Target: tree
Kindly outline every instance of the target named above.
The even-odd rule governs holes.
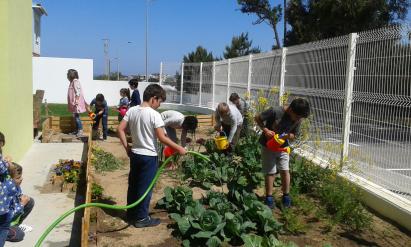
[[[346,0],[342,1],[328,0],[291,0],[288,4],[286,10],[287,22],[292,28],[286,35],[285,43],[287,46],[344,35],[354,32],[358,32],[382,27],[394,23],[399,20],[404,20],[411,5],[410,0]]]
[[[255,25],[260,23],[265,22],[273,29],[274,34],[275,42],[273,46],[273,49],[281,47],[279,37],[277,30],[277,25],[279,21],[282,17],[282,9],[281,5],[271,6],[269,0],[236,0],[241,7],[240,12],[250,14],[256,14],[258,18],[253,24]]]
[[[225,47],[224,58],[226,59],[244,56],[254,53],[259,53],[261,52],[259,48],[257,47],[251,48],[252,46],[252,41],[248,39],[248,33],[241,33],[240,36],[235,36],[233,37],[231,42],[231,46],[227,46]]]
[[[188,53],[183,59],[184,63],[190,63],[205,62],[209,62],[214,61],[214,58],[212,52],[208,52],[206,49],[201,46],[198,46],[195,51]]]

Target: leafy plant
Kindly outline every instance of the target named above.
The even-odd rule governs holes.
[[[198,243],[194,245],[204,244],[205,241],[207,246],[219,246],[221,242],[220,238],[222,230],[226,224],[222,216],[218,214],[215,210],[206,209],[198,202],[193,206],[188,206],[185,211],[185,215],[182,215],[175,213],[170,214],[170,217],[175,220],[178,226],[179,232],[186,239],[182,242],[184,246],[192,246],[192,243]]]
[[[371,222],[371,216],[360,203],[361,193],[355,186],[345,179],[338,176],[337,174],[337,170],[329,169],[324,169],[309,162],[303,159],[294,162],[292,169],[292,185],[294,189],[301,193],[308,193],[320,199],[325,207],[328,213],[332,215],[332,221],[335,223],[342,223],[354,230],[360,230],[369,226]]]
[[[100,199],[102,196],[104,192],[104,191],[103,187],[96,183],[93,183],[92,186],[91,191],[92,199],[95,200]]]
[[[193,205],[194,203],[192,196],[192,191],[189,187],[183,186],[179,186],[175,188],[167,187],[164,190],[165,197],[164,197],[157,202],[158,207],[167,209],[170,212],[177,213],[181,213],[185,212],[186,207],[190,206],[188,205]]]
[[[283,243],[284,242],[278,240],[274,235],[264,236],[260,236],[253,234],[245,234],[240,237],[243,239],[244,243],[244,247],[299,247],[294,243],[293,242]]]
[[[123,161],[115,157],[112,153],[104,151],[102,148],[98,147],[93,147],[91,161],[95,168],[97,172],[101,172],[112,171],[118,169],[124,165]]]

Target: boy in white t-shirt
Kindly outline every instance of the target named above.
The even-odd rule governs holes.
[[[130,108],[125,115],[118,128],[118,133],[122,144],[130,158],[130,171],[128,181],[129,183],[127,195],[127,205],[131,204],[138,200],[144,193],[153,179],[157,171],[158,166],[157,147],[157,138],[164,144],[172,148],[182,155],[186,153],[185,149],[175,143],[165,135],[164,127],[164,123],[159,112],[155,111],[166,98],[166,94],[163,88],[155,83],[147,87],[143,95],[143,104]],[[160,220],[149,216],[149,208],[151,197],[151,190],[142,202],[135,207],[127,210],[127,218],[129,222],[138,228],[155,226],[160,224]],[[125,133],[128,125],[133,141],[132,146],[128,145]]]

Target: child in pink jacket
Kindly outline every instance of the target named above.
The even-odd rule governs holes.
[[[73,113],[73,117],[75,118],[76,126],[76,131],[72,134],[76,134],[78,137],[83,135],[83,129],[82,122],[81,122],[79,114],[85,112],[88,107],[87,103],[85,102],[84,95],[79,79],[78,73],[77,71],[73,69],[69,69],[67,73],[67,78],[70,82],[68,90],[67,98],[68,100],[68,110]]]

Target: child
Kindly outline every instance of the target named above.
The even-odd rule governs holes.
[[[67,78],[70,82],[68,90],[67,98],[68,102],[68,110],[73,113],[73,117],[75,118],[76,126],[76,131],[72,133],[78,137],[81,137],[83,134],[83,127],[80,118],[79,114],[85,112],[88,107],[86,101],[85,103],[84,94],[79,80],[78,72],[73,69],[69,69],[67,73]]]
[[[128,109],[130,98],[130,92],[128,88],[123,88],[120,90],[120,94],[121,98],[119,104],[117,108],[118,112],[119,112],[118,117],[119,123],[122,120],[125,114]]]
[[[136,106],[141,104],[140,95],[138,89],[138,80],[136,79],[132,79],[128,82],[130,87],[133,92],[131,98],[130,107]]]
[[[94,106],[95,108],[95,112],[96,116],[94,120],[95,121],[93,125],[93,130],[98,130],[100,119],[102,120],[103,132],[103,140],[107,139],[108,130],[107,126],[108,116],[108,106],[103,94],[97,94],[95,98],[91,101],[90,107]]]
[[[9,229],[12,218],[12,214],[14,209],[11,207],[12,203],[12,199],[17,195],[17,190],[15,182],[10,178],[8,170],[9,168],[9,163],[3,159],[2,154],[0,154],[0,195],[3,197],[0,201],[0,247],[3,247],[7,238],[9,233]],[[5,136],[0,132],[1,139],[0,144],[0,149],[4,146],[5,142]]]
[[[219,103],[216,109],[215,114],[215,118],[216,124],[214,127],[216,131],[224,131],[227,136],[228,134],[228,140],[231,145],[235,145],[239,138],[240,133],[242,128],[243,118],[241,114],[237,108],[233,105],[229,105],[225,103]]]
[[[260,138],[260,143],[262,146],[262,170],[265,175],[266,203],[270,208],[276,207],[272,196],[274,177],[277,167],[280,171],[283,195],[282,200],[283,207],[291,207],[291,199],[289,195],[290,187],[289,158],[289,154],[285,152],[273,152],[266,148],[266,144],[268,140],[274,137],[275,133],[281,134],[286,141],[282,147],[285,147],[289,145],[289,141],[293,141],[298,136],[302,119],[308,117],[310,113],[310,108],[309,103],[305,99],[297,98],[292,101],[289,107],[279,107],[271,108],[255,116],[255,120],[256,122],[263,132]]]
[[[22,241],[24,237],[26,231],[31,231],[32,227],[25,225],[20,224],[25,220],[32,210],[34,206],[34,200],[28,196],[23,194],[20,186],[23,180],[22,175],[23,168],[17,163],[12,163],[9,167],[9,172],[10,176],[13,180],[16,186],[16,193],[12,199],[8,218],[9,217],[11,220],[11,225],[8,232],[7,241],[16,242]]]
[[[248,128],[247,113],[249,109],[249,106],[247,102],[236,93],[232,93],[229,98],[229,101],[237,107],[237,108],[240,112],[243,118],[243,123],[241,133],[240,137],[241,136],[245,136],[247,133]]]
[[[194,116],[185,116],[181,113],[173,110],[169,110],[161,113],[161,116],[164,122],[167,135],[170,139],[177,143],[176,129],[182,129],[181,136],[181,146],[185,147],[186,145],[186,141],[187,133],[188,131],[193,132],[196,130],[198,122],[197,118]]]
[[[157,148],[157,138],[164,144],[174,149],[180,154],[184,155],[186,150],[172,141],[165,135],[164,128],[164,123],[159,112],[155,111],[166,98],[166,94],[162,87],[156,84],[152,84],[147,87],[143,95],[143,103],[139,106],[130,108],[121,122],[118,128],[118,133],[122,144],[130,158],[130,171],[128,180],[127,205],[132,204],[143,195],[152,181],[156,173],[158,165]],[[127,217],[129,222],[138,228],[151,227],[160,224],[160,220],[149,216],[149,208],[151,197],[151,190],[142,202],[135,207],[127,211]],[[133,142],[131,147],[128,145],[125,133],[127,125],[130,129]]]

